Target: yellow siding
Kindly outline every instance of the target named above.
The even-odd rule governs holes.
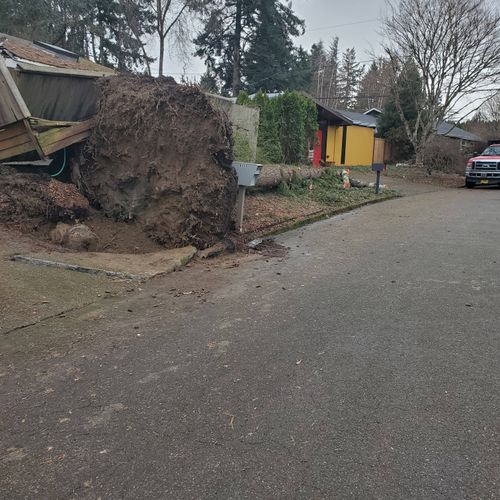
[[[336,127],[336,132],[334,146],[334,161],[335,165],[341,165],[342,148],[343,134],[343,128],[341,125],[340,127]]]
[[[347,126],[347,133],[345,163],[341,163],[342,155],[343,127],[329,126],[327,135],[326,162],[340,166],[346,165],[349,166],[371,166],[373,160],[375,137],[374,129],[356,126]]]
[[[330,126],[329,125],[327,135],[326,162],[329,163],[339,165],[341,164],[342,139],[343,135],[343,127],[335,126]]]
[[[335,140],[337,129],[339,127],[329,126],[328,127],[327,133],[326,160],[327,163],[334,163],[335,153]]]
[[[374,143],[374,129],[365,127],[349,126],[347,130],[346,160],[345,164],[349,166],[371,166],[373,161]]]

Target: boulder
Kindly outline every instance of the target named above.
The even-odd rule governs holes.
[[[94,232],[87,226],[83,224],[79,224],[70,227],[65,231],[61,242],[63,246],[73,250],[84,251],[96,251],[98,244],[98,238]]]
[[[63,244],[62,243],[66,234],[71,227],[69,224],[64,224],[66,223],[59,222],[54,229],[50,231],[49,236],[51,240],[55,243],[59,244]]]

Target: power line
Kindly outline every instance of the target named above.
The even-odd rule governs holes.
[[[391,95],[380,94],[376,94],[370,95],[358,94],[360,95],[356,95],[356,98],[366,99],[373,98],[389,98],[390,96]],[[345,99],[345,97],[339,96],[331,96],[329,97],[314,97],[315,100],[338,100]]]
[[[334,25],[315,28],[305,30],[305,33],[313,31],[317,31],[342,27],[353,26],[355,25],[366,24],[374,22],[379,21],[378,17],[373,19],[367,20],[341,24]]]

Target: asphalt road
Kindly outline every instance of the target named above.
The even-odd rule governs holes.
[[[111,298],[0,338],[0,436],[0,490],[2,498],[204,498],[500,498],[500,329],[499,324],[500,190],[459,190],[425,193],[372,206],[280,236],[278,240],[291,249],[287,258],[223,260],[216,265],[198,265],[145,285],[123,298]]]

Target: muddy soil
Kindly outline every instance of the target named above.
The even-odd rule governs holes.
[[[178,85],[171,79],[128,76],[119,76],[100,80],[100,97],[95,127],[83,157],[75,171],[74,179],[94,205],[102,210],[104,214],[118,221],[136,221],[150,238],[167,247],[195,244],[199,249],[212,245],[229,231],[237,190],[237,179],[231,167],[231,127],[226,117],[212,107],[206,96],[195,87]]]
[[[104,217],[96,211],[92,211],[90,218],[83,222],[98,236],[98,252],[106,252],[132,254],[152,253],[164,249],[164,247],[150,238],[144,231],[141,225],[134,223],[129,223],[121,221],[115,221],[109,217]]]
[[[23,232],[40,232],[43,236],[49,231],[52,222],[63,220],[68,221],[87,216],[89,208],[88,200],[78,192],[77,188],[72,184],[66,184],[53,179],[48,174],[36,172],[20,172],[14,169],[2,168],[0,172],[0,223]]]

